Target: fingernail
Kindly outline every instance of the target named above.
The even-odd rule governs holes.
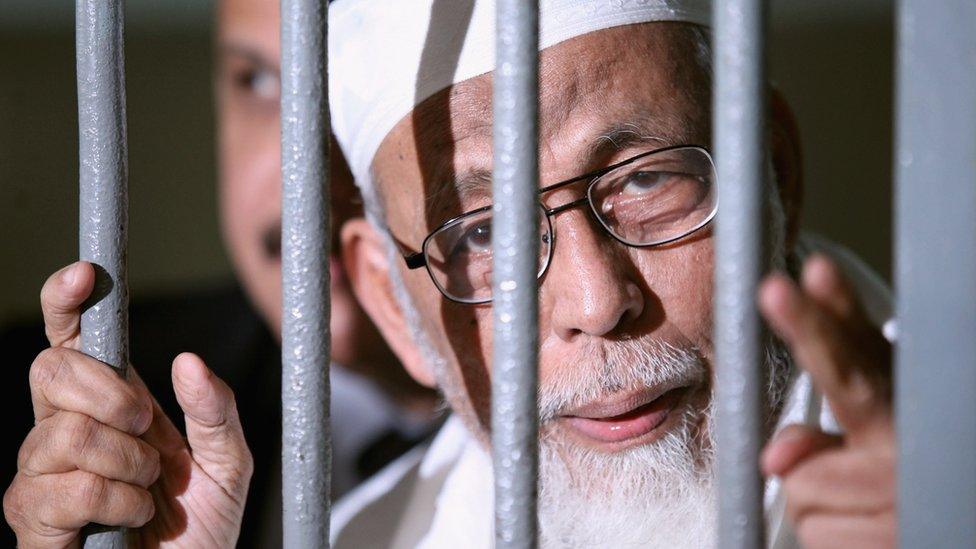
[[[69,266],[64,269],[61,275],[62,282],[67,286],[73,286],[77,277],[78,263]]]

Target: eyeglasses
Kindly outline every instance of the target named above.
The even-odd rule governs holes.
[[[540,202],[539,231],[539,279],[545,274],[552,257],[555,235],[552,219],[556,214],[586,203],[595,217],[612,238],[629,247],[648,247],[664,245],[685,237],[708,224],[716,215],[718,200],[714,163],[708,151],[701,146],[681,145],[646,152],[608,167],[542,188],[539,195],[582,181],[590,180],[584,197],[550,209]],[[425,267],[438,290],[450,301],[468,304],[483,304],[491,301],[493,258],[491,239],[492,206],[488,205],[453,218],[440,225],[425,238],[420,251],[403,257],[409,270]]]

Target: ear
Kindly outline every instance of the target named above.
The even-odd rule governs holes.
[[[799,230],[803,188],[802,169],[802,157],[798,127],[792,111],[781,92],[774,87],[770,91],[770,114],[772,159],[777,179],[778,188],[786,217],[786,253],[792,252]]]
[[[352,218],[344,224],[341,231],[342,258],[344,267],[356,297],[407,371],[418,383],[435,389],[436,381],[432,371],[410,334],[403,312],[396,298],[390,276],[390,269],[397,268],[389,264],[386,247],[381,236],[365,218]]]

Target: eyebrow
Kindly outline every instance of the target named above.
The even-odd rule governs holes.
[[[426,200],[426,206],[431,213],[445,214],[444,210],[450,206],[459,202],[463,202],[465,198],[470,199],[476,197],[491,197],[492,170],[481,168],[473,168],[461,172],[454,180],[437,179],[430,194]],[[449,192],[453,193],[457,198],[446,196]]]
[[[266,57],[259,51],[251,47],[235,42],[231,41],[218,44],[218,52],[221,57],[233,56],[242,58],[262,68],[272,70],[276,72],[280,70],[277,60],[273,60]]]
[[[577,159],[581,165],[596,169],[595,163],[610,164],[609,159],[623,151],[630,149],[652,145],[656,148],[663,148],[684,143],[685,132],[675,136],[666,135],[661,129],[672,125],[651,114],[643,113],[634,117],[634,121],[612,123],[601,130],[596,138],[582,150]],[[473,168],[462,172],[452,180],[436,178],[430,194],[425,202],[430,213],[440,214],[455,201],[444,196],[451,190],[459,198],[458,202],[475,197],[491,197],[492,171],[484,168]],[[540,182],[542,187],[558,182]],[[459,215],[464,212],[459,211],[454,214]]]
[[[668,138],[653,129],[651,124],[636,122],[627,122],[623,123],[616,123],[606,127],[582,154],[583,164],[588,164],[595,160],[603,160],[616,153],[640,146],[653,145],[663,148],[676,144],[673,139]],[[659,123],[653,125],[659,127]]]

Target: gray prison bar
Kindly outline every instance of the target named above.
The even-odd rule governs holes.
[[[81,351],[107,364],[125,378],[129,358],[128,321],[128,295],[126,269],[127,220],[127,155],[123,39],[124,8],[122,0],[77,0],[76,5],[76,59],[79,125],[79,257],[95,265],[96,285],[80,319]],[[85,548],[119,548],[125,545],[125,529],[92,526],[86,529]]]
[[[765,62],[766,0],[721,0],[714,3],[713,16],[715,49],[714,116],[714,139],[719,187],[719,211],[716,224],[715,295],[716,460],[719,509],[718,542],[720,547],[730,549],[758,549],[764,546],[763,484],[759,469],[759,455],[763,442],[763,362],[760,350],[761,327],[755,296],[762,270],[763,232],[763,197],[767,158],[765,154]]]
[[[330,222],[328,168],[329,126],[327,67],[327,0],[281,0],[281,71],[282,267],[283,310],[282,315],[282,445],[283,541],[286,548],[307,548],[327,546],[329,537],[331,457],[329,364],[330,360],[330,283],[329,269]]]
[[[494,252],[492,271],[493,320],[492,407],[492,446],[495,494],[495,546],[501,549],[528,549],[536,546],[537,520],[538,423],[536,399],[538,379],[538,320],[537,275],[539,266],[538,139],[538,0],[498,0],[496,6],[496,68],[493,79],[493,185],[492,248]]]
[[[976,281],[976,3],[971,0],[900,0],[897,7],[896,240],[897,335],[896,362],[896,421],[899,437],[899,540],[902,547],[972,547],[976,542]]]
[[[900,460],[900,540],[905,547],[924,546],[936,531],[947,544],[959,546],[976,540],[976,419],[972,405],[976,389],[976,218],[976,38],[976,6],[967,0],[947,0],[934,6],[919,0],[903,0],[899,3],[897,166],[899,330],[897,399]],[[329,313],[329,204],[327,178],[328,132],[325,0],[282,0],[283,354],[283,456],[284,540],[286,547],[317,547],[328,540],[330,453],[328,415]],[[719,540],[722,547],[759,548],[763,542],[762,487],[756,462],[762,439],[760,324],[753,300],[761,269],[764,154],[764,43],[766,6],[764,0],[727,0],[716,3],[715,141],[723,213],[717,225],[716,331],[720,512]],[[498,66],[495,95],[495,265],[493,417],[497,542],[500,547],[534,547],[536,534],[537,423],[535,397],[537,382],[537,259],[538,103],[518,99],[538,97],[537,2],[498,1]],[[128,361],[126,258],[127,180],[122,0],[78,0],[76,6],[80,157],[80,258],[96,264],[96,292],[81,318],[82,350],[125,374]],[[114,529],[87,536],[85,547],[123,547],[125,530]]]

